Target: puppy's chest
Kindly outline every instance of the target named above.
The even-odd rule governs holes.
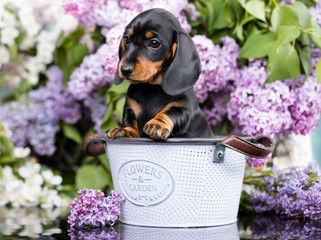
[[[127,94],[127,100],[130,107],[133,111],[137,119],[143,121],[147,121],[154,117],[158,112],[162,111],[167,104],[173,101],[172,97],[166,94],[160,89],[156,87],[147,87],[143,86],[139,88],[135,87],[129,90]]]

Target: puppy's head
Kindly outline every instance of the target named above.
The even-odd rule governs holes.
[[[140,83],[148,83],[161,85],[164,91],[170,95],[177,95],[181,94],[193,86],[197,80],[200,73],[200,62],[198,54],[194,44],[188,34],[184,33],[177,19],[168,11],[161,9],[150,9],[136,16],[127,26],[124,32],[119,48],[119,62],[117,71],[114,82],[117,86],[125,79],[133,84]]]

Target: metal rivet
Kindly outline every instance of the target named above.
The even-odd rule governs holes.
[[[222,163],[224,160],[225,151],[225,147],[223,145],[217,144],[215,148],[214,155],[214,157],[213,162],[218,163]]]

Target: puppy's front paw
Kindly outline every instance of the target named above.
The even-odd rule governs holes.
[[[106,131],[106,134],[109,138],[114,139],[122,137],[136,138],[139,137],[138,130],[134,128],[130,127],[126,127],[124,128],[117,128],[111,129]]]
[[[154,139],[166,140],[169,136],[171,134],[173,127],[171,126],[173,125],[168,123],[162,119],[154,118],[145,124],[143,131],[149,136]]]

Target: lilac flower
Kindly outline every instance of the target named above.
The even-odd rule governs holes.
[[[68,89],[76,99],[80,100],[84,99],[90,95],[90,94],[95,88],[100,87],[112,82],[114,78],[113,70],[117,65],[117,61],[111,62],[114,66],[112,70],[106,71],[103,66],[106,56],[111,50],[108,44],[103,44],[98,50],[95,54],[89,55],[85,57],[80,67],[75,70],[72,74],[68,83]],[[108,67],[112,67],[109,64]]]
[[[289,108],[294,101],[294,97],[288,86],[284,82],[278,81],[262,86],[267,76],[265,68],[264,69],[265,61],[258,60],[250,62],[249,66],[243,67],[240,71],[240,78],[235,82],[236,88],[230,95],[231,99],[227,105],[228,117],[233,124],[242,134],[255,136],[260,135],[268,135],[273,137],[277,133],[282,133],[290,128],[292,120]]]
[[[271,155],[273,154],[271,154],[265,158],[261,159],[254,158],[252,157],[246,157],[246,163],[247,161],[248,166],[253,167],[260,167],[265,166],[267,162],[271,159]],[[258,145],[260,145],[259,143]]]
[[[22,96],[17,102],[10,102],[0,107],[0,122],[6,122],[13,133],[11,139],[16,147],[25,147],[29,144],[31,145],[37,154],[50,156],[56,151],[55,142],[55,136],[59,128],[59,121],[62,120],[68,123],[74,123],[80,119],[80,105],[72,95],[68,91],[63,89],[63,75],[61,71],[58,67],[54,66],[48,70],[47,74],[48,78],[47,85],[31,91],[26,95]]]
[[[106,98],[104,97],[100,97],[96,94],[94,95],[93,93],[93,95],[88,97],[84,100],[84,104],[90,111],[91,120],[93,121],[94,125],[94,129],[97,133],[102,134],[101,128],[101,124],[107,108]]]
[[[113,228],[111,227],[107,229],[105,228],[90,229],[76,228],[78,229],[73,228],[69,228],[68,230],[68,234],[71,240],[77,240],[81,239],[85,240],[89,240],[93,239],[98,240],[120,240],[120,234]]]
[[[304,135],[308,133],[317,128],[320,115],[321,111],[321,85],[317,83],[316,78],[312,76],[309,76],[301,87],[293,89],[293,93],[295,97],[294,104],[290,106],[291,116],[293,120],[291,126],[290,130],[297,134],[302,134]]]
[[[271,176],[266,177],[262,180],[265,185],[263,190],[257,190],[251,193],[251,201],[256,212],[260,212],[273,211],[280,214],[288,216],[301,216],[316,220],[321,219],[321,171],[318,164],[314,163],[301,170],[293,168],[286,172],[281,173],[273,170],[278,177],[271,182]]]
[[[313,20],[315,20],[321,27],[321,1],[317,1],[316,6],[312,7],[309,8],[309,12]]]
[[[99,227],[112,226],[116,221],[120,213],[120,206],[126,199],[119,193],[117,194],[113,191],[111,191],[112,196],[105,197],[104,193],[99,190],[87,189],[79,189],[78,193],[81,194],[78,199],[76,197],[72,203],[70,216],[68,218],[68,222],[71,228],[86,227],[92,227],[90,228]]]
[[[226,115],[227,111],[227,101],[225,98],[226,93],[223,91],[216,94],[212,94],[212,92],[209,97],[212,103],[213,103],[213,107],[209,108],[210,107],[203,107],[203,109],[202,110],[207,120],[210,125],[215,126],[219,121],[220,123],[225,115]]]
[[[283,216],[272,214],[256,214],[252,221],[251,228],[251,239],[280,239],[285,240],[300,239],[304,239],[315,240],[320,239],[321,230],[320,226],[320,221],[316,221],[309,219],[304,219],[288,218]]]
[[[192,38],[195,44],[199,54],[201,62],[201,70],[202,70],[200,78],[196,84],[194,88],[197,96],[200,102],[204,101],[209,93],[216,93],[223,90],[226,92],[233,88],[231,82],[239,78],[239,70],[237,67],[237,58],[240,50],[234,39],[227,37],[222,38],[223,46],[214,45],[212,41],[204,36],[197,35]]]
[[[65,0],[63,6],[65,12],[70,14],[79,20],[79,24],[84,27],[92,27],[99,26],[111,28],[117,24],[117,20],[120,13],[120,9],[118,5],[116,0],[112,1],[112,0],[107,1],[105,0],[84,0],[80,1],[70,0]]]

